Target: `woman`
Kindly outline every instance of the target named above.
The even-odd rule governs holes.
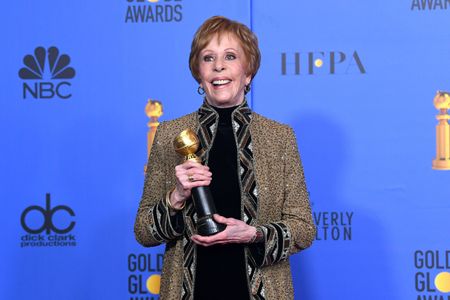
[[[199,84],[198,92],[206,97],[198,111],[172,121],[162,123],[158,128],[149,159],[143,195],[139,207],[135,225],[136,238],[143,246],[155,246],[166,242],[166,247],[160,294],[161,299],[293,299],[293,290],[288,256],[310,246],[315,234],[307,192],[295,136],[291,128],[268,119],[251,111],[244,97],[250,89],[250,84],[259,67],[260,55],[256,37],[245,25],[220,17],[211,17],[199,28],[192,43],[189,63],[192,74]],[[227,225],[225,230],[212,236],[200,236],[195,233],[195,209],[191,200],[191,189],[200,186],[209,186],[218,212],[214,217],[216,221]],[[184,128],[192,128],[198,132],[204,154],[205,165],[189,161],[182,163],[173,148],[172,141]]]

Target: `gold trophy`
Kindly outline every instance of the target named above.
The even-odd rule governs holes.
[[[200,186],[192,188],[192,197],[197,214],[197,222],[196,227],[198,235],[207,236],[212,235],[222,231],[227,227],[224,224],[218,223],[213,219],[213,214],[217,213],[211,193],[208,186]],[[185,161],[189,160],[202,163],[200,156],[202,151],[198,151],[200,144],[200,142],[195,132],[189,128],[183,131],[174,139],[173,144],[175,151],[179,154],[183,156]]]
[[[436,157],[432,163],[432,168],[438,170],[450,170],[450,126],[448,121],[450,118],[448,111],[450,108],[450,94],[446,92],[438,91],[435,96],[433,101],[435,107],[439,110],[439,114],[436,117],[439,122],[436,128]]]

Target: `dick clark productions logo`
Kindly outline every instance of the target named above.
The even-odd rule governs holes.
[[[59,49],[53,46],[46,49],[43,47],[37,47],[34,51],[34,55],[30,54],[24,56],[23,62],[25,66],[19,70],[19,77],[25,80],[23,83],[22,93],[23,99],[29,98],[40,99],[51,99],[57,97],[63,99],[69,99],[72,95],[70,92],[71,83],[67,80],[74,78],[75,74],[74,68],[69,66],[70,62],[70,57],[66,54],[60,55]]]
[[[76,246],[76,240],[74,234],[69,234],[73,229],[76,223],[73,219],[75,216],[73,209],[66,205],[58,205],[52,208],[51,203],[50,194],[46,193],[46,203],[45,207],[37,205],[32,205],[28,207],[22,212],[20,220],[22,228],[29,234],[21,235],[21,247],[51,247]]]

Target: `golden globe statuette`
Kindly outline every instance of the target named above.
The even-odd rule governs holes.
[[[197,222],[196,227],[198,235],[207,236],[212,235],[222,231],[227,227],[224,224],[218,223],[213,219],[213,214],[217,213],[210,190],[208,186],[201,186],[192,188],[192,197],[197,214]],[[183,156],[185,161],[189,160],[202,163],[201,158],[196,155],[200,145],[199,140],[195,132],[190,129],[183,130],[174,140],[173,144],[175,151],[179,154]]]
[[[435,108],[439,110],[439,113],[436,117],[439,122],[436,127],[436,157],[432,163],[432,168],[438,170],[450,170],[450,126],[448,121],[450,118],[448,111],[450,108],[450,94],[446,92],[438,91],[435,96],[433,101]]]

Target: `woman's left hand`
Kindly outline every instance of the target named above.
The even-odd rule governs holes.
[[[243,221],[232,218],[226,218],[217,214],[214,214],[214,218],[216,222],[225,224],[227,226],[225,230],[221,232],[211,236],[207,236],[193,235],[191,238],[193,242],[197,244],[205,247],[217,244],[242,243],[247,243],[252,240],[256,233],[256,228],[252,226],[248,225]]]

